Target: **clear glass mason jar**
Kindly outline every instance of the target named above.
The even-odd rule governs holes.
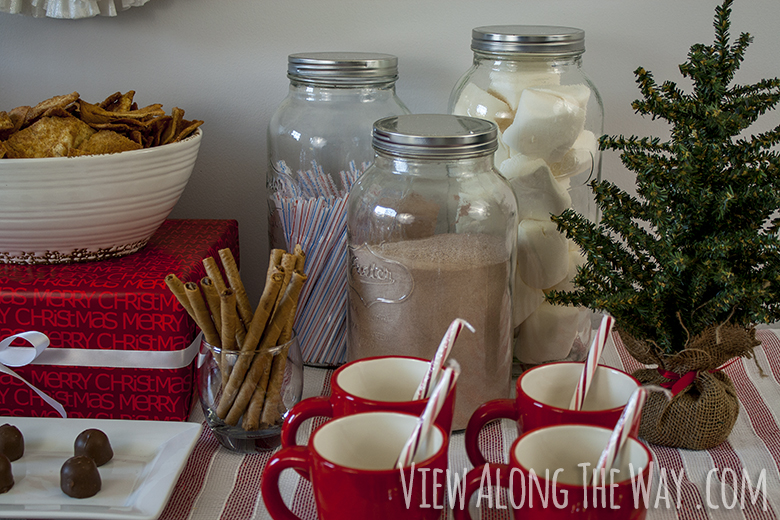
[[[269,166],[266,177],[269,216],[268,229],[270,247],[291,250],[300,243],[306,256],[305,268],[308,278],[301,294],[295,325],[306,365],[332,366],[344,363],[346,348],[346,198],[353,183],[373,159],[371,136],[373,122],[383,117],[409,113],[396,94],[395,85],[398,77],[397,58],[388,54],[319,52],[289,55],[288,62],[289,92],[272,117],[268,129],[268,150]]]
[[[449,105],[450,113],[483,118],[495,122],[499,128],[499,145],[495,155],[496,167],[512,186],[517,197],[519,218],[517,266],[514,295],[515,357],[521,367],[559,360],[583,360],[591,341],[593,313],[587,309],[551,305],[545,301],[545,292],[553,289],[572,290],[571,280],[584,259],[578,247],[559,232],[549,217],[570,207],[595,222],[599,214],[588,182],[601,177],[601,153],[598,148],[598,138],[603,134],[603,103],[596,87],[583,70],[584,30],[566,27],[509,25],[479,27],[472,30],[473,64],[452,90]]]
[[[493,168],[497,126],[480,119],[442,114],[416,114],[381,119],[374,124],[373,145],[376,152],[374,162],[352,188],[348,201],[347,218],[349,261],[349,310],[348,361],[381,355],[404,355],[432,359],[450,323],[458,317],[470,323],[477,332],[463,331],[449,356],[460,363],[453,430],[464,429],[471,414],[486,400],[509,397],[512,366],[512,284],[516,250],[517,209],[514,194],[506,181]]]

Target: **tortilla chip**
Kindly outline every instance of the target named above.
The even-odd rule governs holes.
[[[0,132],[13,130],[14,124],[8,112],[0,111]]]
[[[136,92],[131,90],[124,94],[117,92],[111,95],[98,105],[101,108],[111,112],[125,112],[132,109],[134,93]]]
[[[184,111],[178,107],[174,107],[171,114],[171,120],[167,123],[165,128],[160,137],[160,144],[166,144],[173,141],[181,128],[183,119]]]
[[[2,158],[6,156],[6,149],[4,144],[1,140],[0,143],[0,158]]]
[[[109,111],[104,109],[97,105],[86,102],[83,100],[79,100],[81,119],[90,124],[110,123],[118,119],[135,119],[142,120],[153,117],[166,115],[162,108],[162,104],[156,104],[150,105],[141,109],[118,112]]]
[[[189,136],[200,126],[205,122],[201,120],[194,120],[192,121],[183,121],[184,127],[172,142],[178,142],[183,140]]]
[[[33,108],[29,106],[21,106],[13,109],[9,112],[9,116],[14,123],[14,128],[13,133],[21,129],[27,119],[27,115]]]
[[[59,106],[56,106],[46,110],[40,117],[69,117],[73,115],[71,112],[72,108],[68,108]]]
[[[137,143],[142,147],[143,147],[143,135],[140,131],[136,130],[131,130],[127,135],[128,138]]]
[[[133,150],[142,148],[141,145],[120,134],[110,130],[100,130],[86,140],[77,148],[73,148],[69,151],[69,155],[89,155],[118,153],[124,151]]]
[[[40,119],[30,126],[13,134],[5,141],[7,158],[34,158],[67,156],[69,148],[76,148],[96,131],[85,123],[74,117],[46,117]]]
[[[15,125],[9,113],[0,110],[0,141],[7,139],[11,135],[14,130]]]
[[[74,92],[70,94],[53,97],[39,103],[28,112],[25,122],[29,125],[44,115],[47,111],[56,107],[64,108],[73,103],[79,99],[79,92]]]

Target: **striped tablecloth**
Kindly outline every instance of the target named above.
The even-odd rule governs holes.
[[[658,464],[647,500],[649,505],[648,520],[684,519],[777,519],[780,511],[780,432],[777,425],[780,412],[780,331],[764,329],[757,332],[763,346],[755,348],[756,360],[741,360],[731,364],[724,370],[734,381],[741,404],[739,417],[728,440],[717,448],[701,451],[680,450],[649,445]],[[263,469],[271,454],[239,455],[222,448],[205,427],[203,432],[174,490],[172,497],[160,518],[164,520],[233,520],[270,518],[259,495]],[[291,509],[304,520],[317,519],[310,483],[291,471],[286,471],[281,478],[282,493]],[[482,450],[490,461],[504,457],[516,435],[514,422],[503,421],[491,424],[481,438]],[[641,366],[625,352],[619,337],[612,335],[602,359],[603,363],[631,372]],[[306,368],[304,397],[329,394],[331,370]],[[449,456],[450,470],[461,475],[471,467],[465,454],[463,433],[452,435]],[[483,518],[509,519],[507,510],[482,510]],[[316,421],[309,421],[308,428],[301,428],[298,443],[304,443]],[[201,411],[195,410],[191,421],[202,421]],[[444,510],[443,518],[452,516]]]

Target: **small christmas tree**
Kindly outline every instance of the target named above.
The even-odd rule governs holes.
[[[780,78],[766,79],[751,85],[731,84],[752,38],[744,32],[732,46],[729,33],[732,0],[725,0],[716,10],[714,25],[716,36],[713,45],[694,44],[679,71],[693,82],[692,92],[686,93],[670,80],[658,86],[651,73],[640,67],[634,72],[643,98],[631,105],[641,115],[667,121],[672,126],[669,139],[601,136],[600,149],[620,151],[623,164],[636,174],[636,198],[607,181],[593,181],[592,188],[602,216],[598,225],[569,209],[552,219],[580,247],[588,259],[573,279],[573,292],[551,291],[546,297],[554,304],[581,305],[614,316],[623,342],[632,356],[649,367],[633,372],[642,383],[666,386],[676,396],[670,404],[662,394],[651,394],[643,413],[639,436],[652,443],[691,449],[706,449],[724,442],[736,421],[739,408],[733,383],[721,369],[728,360],[739,356],[750,357],[756,344],[754,325],[780,319],[780,155],[774,149],[780,140],[780,126],[765,132],[746,136],[746,130],[780,101]]]
[[[726,0],[716,11],[714,45],[692,45],[686,62],[678,67],[682,75],[693,80],[693,91],[688,95],[668,80],[658,87],[651,73],[639,67],[635,72],[643,98],[631,105],[640,114],[670,122],[671,139],[602,136],[600,143],[601,150],[620,150],[623,164],[636,173],[637,198],[607,181],[591,184],[602,216],[598,226],[570,209],[552,219],[587,254],[587,263],[574,279],[575,292],[549,294],[549,301],[561,304],[576,304],[611,313],[623,330],[637,338],[652,341],[667,355],[684,349],[688,339],[712,325],[728,321],[747,327],[780,319],[780,240],[775,212],[780,208],[780,156],[772,149],[780,140],[780,128],[746,138],[739,135],[780,100],[780,80],[776,78],[747,85],[730,85],[752,38],[744,32],[733,46],[728,42],[732,0]]]

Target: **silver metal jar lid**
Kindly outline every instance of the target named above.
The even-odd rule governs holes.
[[[292,54],[288,56],[288,78],[312,84],[360,85],[394,82],[398,76],[397,57],[390,54],[354,52],[317,52]]]
[[[442,114],[410,114],[383,118],[374,123],[372,144],[375,150],[398,156],[438,159],[456,159],[482,156],[492,154],[497,148],[497,127],[493,122],[477,118]]]
[[[471,50],[493,53],[519,53],[569,55],[582,54],[585,50],[584,40],[585,36],[584,30],[568,27],[525,25],[498,25],[473,28]]]

